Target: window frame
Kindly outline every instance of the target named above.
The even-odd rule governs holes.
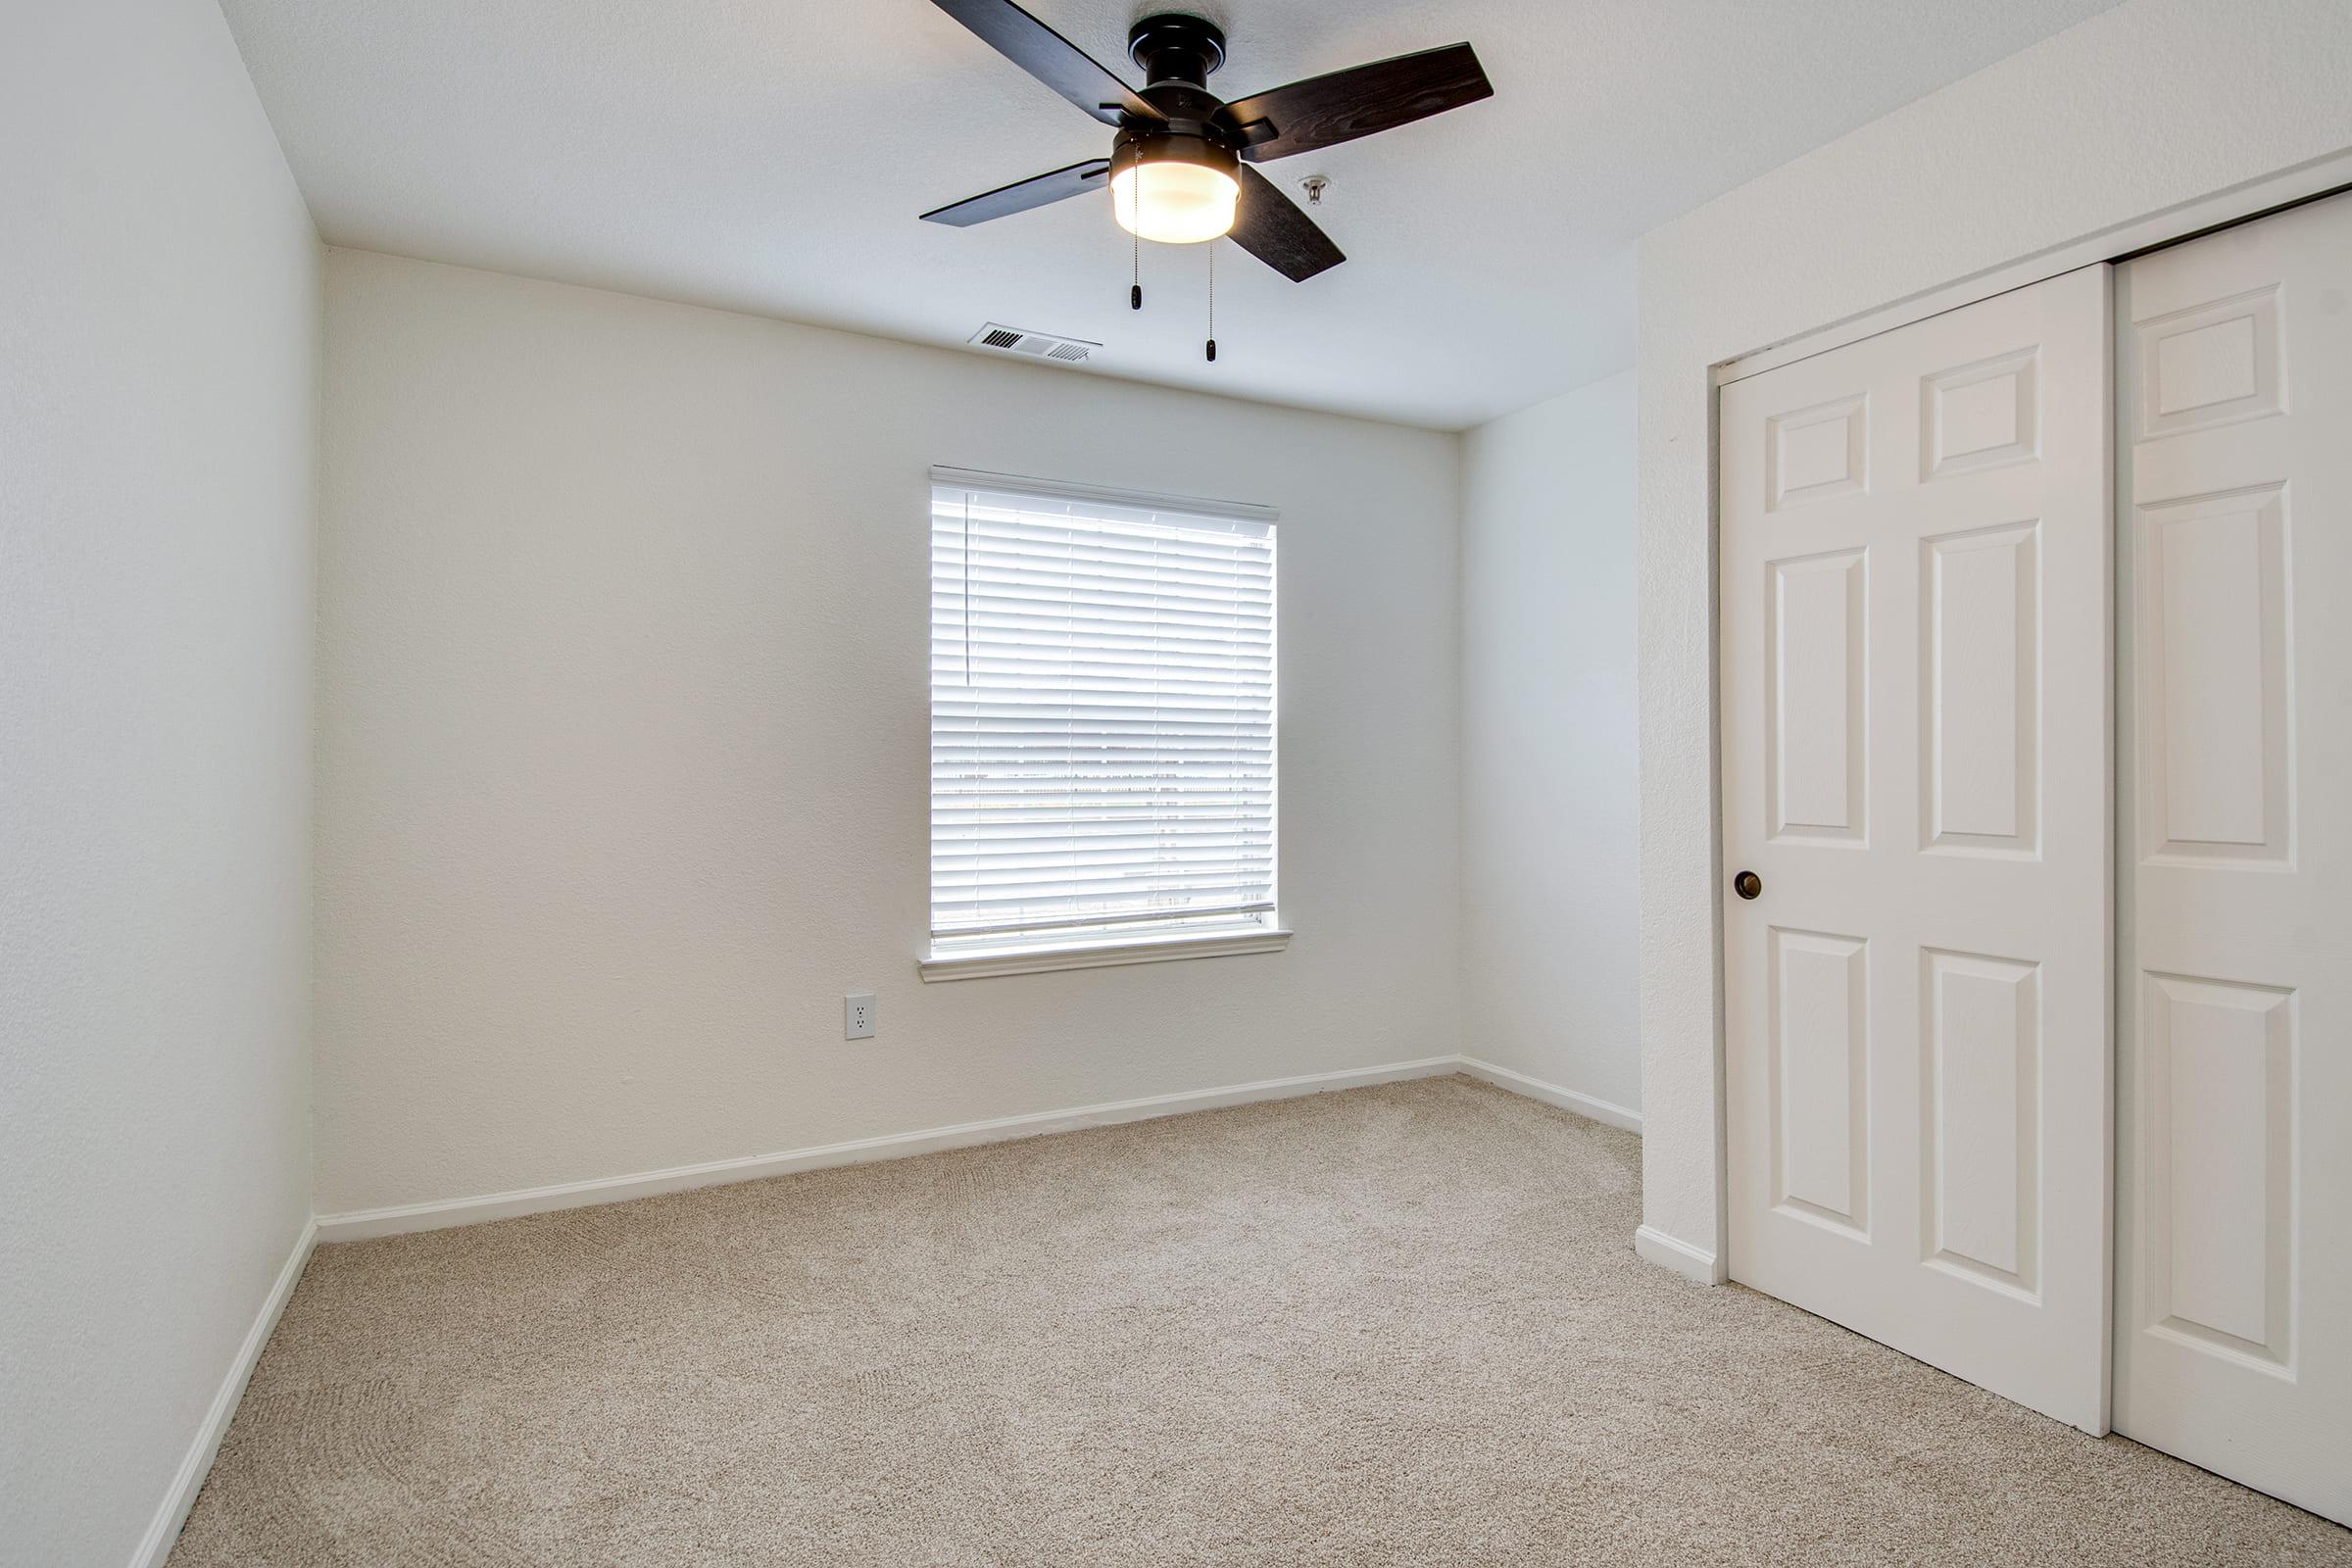
[[[1115,925],[1087,932],[1067,929],[1033,934],[927,936],[916,961],[924,981],[957,980],[1019,973],[1107,966],[1284,951],[1292,938],[1280,906],[1280,570],[1277,545],[1272,582],[1275,606],[1270,645],[1275,679],[1268,710],[1272,796],[1266,818],[1273,848],[1269,878],[1273,907],[1249,920],[1186,927],[1178,914],[1166,925],[1124,930]],[[924,512],[926,540],[933,526],[933,492],[941,486],[1005,493],[1048,500],[1173,512],[1264,524],[1269,540],[1276,538],[1277,510],[1255,504],[1144,492],[942,466],[930,468]],[[934,797],[927,777],[925,800],[925,930],[934,923],[930,823]],[[926,672],[926,756],[935,757],[931,682]],[[926,669],[930,662],[931,637],[927,622],[925,640]],[[934,579],[927,560],[926,590]]]

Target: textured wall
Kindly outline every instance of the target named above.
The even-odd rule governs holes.
[[[1641,1105],[1637,974],[1639,788],[1637,746],[1635,556],[1635,376],[1628,371],[1471,430],[1463,440],[1463,1047],[1472,1056],[1628,1109]]]
[[[319,246],[220,15],[208,0],[80,0],[0,8],[0,1533],[7,1563],[117,1567],[131,1558],[310,1214],[309,1067],[313,473]]]
[[[321,1212],[467,1197],[1137,1097],[1448,1054],[1456,1049],[1457,441],[1447,435],[1240,403],[602,292],[342,250],[329,252],[320,591],[318,1127]],[[935,462],[1280,507],[1282,900],[1297,940],[1284,954],[923,985],[913,966],[927,927],[927,467]],[[878,994],[878,1038],[842,1041],[842,993]]]
[[[1645,1224],[1720,1259],[1720,1075],[1713,707],[1711,365],[2352,146],[2352,94],[2344,90],[2352,47],[2352,7],[2339,0],[2132,0],[1757,179],[1645,237],[1641,258],[1640,446],[1641,538],[1642,1013]]]

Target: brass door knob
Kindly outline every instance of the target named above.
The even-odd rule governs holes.
[[[1743,900],[1755,900],[1762,892],[1762,882],[1757,874],[1749,870],[1742,870],[1736,875],[1733,882],[1734,891]]]

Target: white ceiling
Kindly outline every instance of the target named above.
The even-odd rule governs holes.
[[[1320,219],[1350,260],[1305,284],[1290,284],[1229,244],[1216,246],[1218,363],[1202,361],[1206,247],[1144,247],[1145,312],[1127,310],[1129,244],[1101,200],[1081,199],[965,230],[915,221],[925,209],[1106,151],[1110,132],[1021,74],[925,0],[222,0],[260,91],[326,241],[944,344],[962,344],[984,318],[1105,343],[1089,370],[1455,429],[1625,368],[1634,358],[1633,241],[1644,230],[1861,123],[2114,4],[2111,0],[1211,0],[1230,57],[1210,85],[1225,97],[1401,52],[1468,39],[1495,83],[1496,98],[1346,146],[1262,167],[1285,188],[1317,172],[1332,181]],[[1030,9],[1132,82],[1123,45],[1132,17],[1168,6],[1107,0],[1029,0]]]

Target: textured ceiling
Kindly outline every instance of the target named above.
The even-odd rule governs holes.
[[[1145,312],[1127,310],[1129,244],[1102,202],[1084,198],[963,231],[914,220],[923,209],[1107,151],[1108,131],[1038,85],[923,0],[223,0],[227,16],[323,235],[330,241],[943,344],[961,344],[984,319],[1104,342],[1089,373],[1106,373],[1454,429],[1629,366],[1635,341],[1632,241],[1648,226],[2106,7],[2112,0],[1231,0],[1203,6],[1229,32],[1229,64],[1210,83],[1225,96],[1461,38],[1477,46],[1497,97],[1372,139],[1263,167],[1288,191],[1312,172],[1332,181],[1320,219],[1351,259],[1306,284],[1289,284],[1230,245],[1216,245],[1218,363],[1203,364],[1207,247],[1144,248]],[[1152,7],[1089,0],[1030,0],[1030,9],[1133,81],[1122,48],[1129,21]]]

